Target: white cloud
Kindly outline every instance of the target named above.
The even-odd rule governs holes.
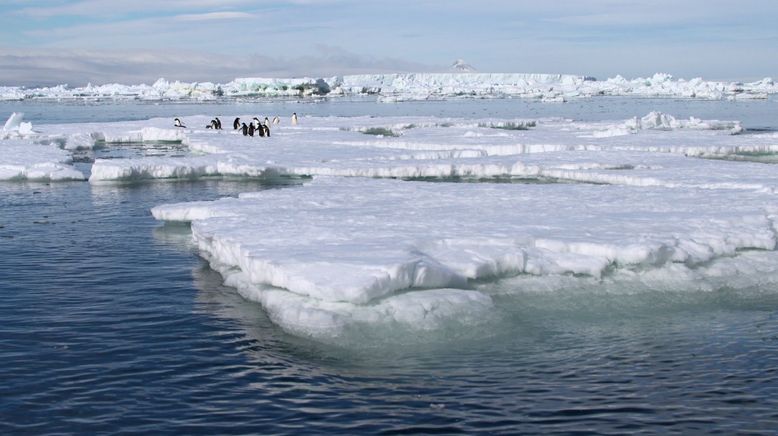
[[[322,76],[376,72],[438,71],[443,68],[404,61],[388,57],[379,58],[354,54],[336,47],[319,46],[317,55],[293,57],[273,57],[256,54],[246,54],[237,63],[234,57],[217,54],[176,50],[172,51],[149,51],[59,50],[0,50],[0,85],[49,86],[66,83],[72,86],[84,85],[88,82],[99,84],[115,82],[128,84],[151,83],[162,76],[170,80],[227,82],[237,77],[256,76],[286,77],[311,75]]]
[[[99,17],[110,16],[119,16],[129,13],[141,12],[149,14],[184,11],[184,12],[207,9],[225,9],[257,5],[258,2],[249,0],[166,0],[162,1],[154,0],[83,0],[62,4],[28,7],[17,10],[16,14],[39,18],[70,16]]]
[[[174,16],[172,20],[179,21],[209,21],[220,20],[243,19],[255,18],[255,15],[244,12],[209,12],[211,13],[189,14],[185,14]]]

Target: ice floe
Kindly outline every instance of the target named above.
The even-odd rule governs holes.
[[[84,180],[84,174],[72,166],[72,159],[70,153],[54,145],[44,145],[21,139],[0,140],[0,181],[10,180],[51,181]]]
[[[39,143],[31,139],[38,135],[33,131],[31,123],[23,121],[24,114],[15,112],[11,114],[0,132],[0,181],[13,180],[48,181],[77,180],[85,180],[84,174],[71,166],[72,158],[70,154],[55,145]]]
[[[237,287],[243,295],[260,302],[280,326],[294,333],[316,336],[338,335],[353,325],[399,323],[432,328],[447,318],[474,322],[489,313],[492,302],[488,291],[473,288],[473,280],[490,280],[521,275],[546,276],[579,275],[596,280],[606,279],[616,270],[645,271],[682,266],[692,271],[726,257],[739,256],[742,250],[775,250],[778,206],[772,193],[715,189],[554,184],[550,185],[431,183],[371,179],[319,177],[300,188],[262,191],[210,202],[185,203],[157,206],[151,211],[158,220],[190,222],[195,243],[230,285]],[[737,273],[737,269],[720,268],[718,274]]]
[[[426,73],[370,74],[326,77],[278,78],[238,78],[228,83],[194,82],[190,83],[160,79],[151,85],[124,85],[120,84],[90,85],[83,87],[70,87],[63,85],[42,88],[0,87],[0,100],[53,99],[61,100],[80,99],[195,100],[199,101],[232,98],[378,95],[382,101],[423,100],[457,98],[491,98],[508,97],[537,99],[542,101],[559,102],[582,97],[610,96],[666,97],[712,99],[764,99],[770,94],[778,93],[778,85],[770,78],[750,83],[709,81],[698,78],[686,80],[659,73],[647,78],[626,79],[620,76],[601,81],[585,76],[556,74],[491,73],[458,72],[454,73]],[[469,68],[465,63],[457,63],[453,66],[459,70]]]

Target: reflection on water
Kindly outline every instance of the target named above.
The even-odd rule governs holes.
[[[128,143],[112,144],[108,146],[101,146],[91,149],[76,150],[72,152],[74,162],[87,163],[93,163],[95,159],[121,159],[151,157],[186,157],[194,154],[190,151],[188,147],[180,143],[168,142],[126,142]]]

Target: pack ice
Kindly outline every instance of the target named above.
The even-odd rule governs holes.
[[[160,79],[151,85],[134,85],[112,84],[71,87],[64,85],[40,88],[0,87],[0,100],[52,99],[63,100],[71,99],[86,100],[106,99],[169,100],[194,100],[201,101],[227,98],[379,95],[379,101],[428,100],[458,98],[492,98],[509,97],[535,99],[543,101],[559,102],[582,97],[610,96],[665,97],[711,99],[764,99],[770,94],[778,93],[778,87],[770,77],[751,83],[710,81],[699,78],[687,80],[660,73],[644,78],[626,79],[620,76],[597,82],[593,77],[560,74],[492,73],[459,72],[455,73],[417,73],[352,75],[328,77],[270,78],[238,78],[223,84],[207,82],[183,82]]]
[[[644,186],[677,186],[775,190],[776,176],[770,167],[688,159],[689,156],[729,157],[760,153],[778,153],[778,138],[773,134],[742,134],[743,128],[738,122],[675,118],[667,114],[653,112],[643,117],[619,122],[584,123],[558,119],[530,120],[478,120],[408,117],[306,118],[297,126],[283,125],[274,127],[271,138],[247,138],[234,131],[214,131],[201,128],[175,129],[165,120],[99,125],[45,126],[51,140],[64,143],[65,147],[94,146],[100,137],[104,142],[178,140],[187,145],[193,154],[187,157],[96,160],[92,169],[91,182],[151,179],[190,179],[219,176],[262,177],[323,175],[404,178],[519,178]],[[190,117],[189,126],[205,125],[209,119],[205,117]]]

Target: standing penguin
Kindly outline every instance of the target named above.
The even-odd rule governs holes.
[[[280,123],[280,118],[278,116],[274,116],[273,121],[272,119],[272,124],[275,125],[281,124]]]
[[[256,130],[253,123],[248,126],[248,135],[252,137],[253,137]]]
[[[259,130],[260,126],[260,122],[258,118],[256,117],[255,116],[252,120],[252,125],[254,126],[255,130]]]
[[[264,116],[264,121],[262,122],[266,125],[269,125],[270,123],[270,121],[267,116],[265,118]]]
[[[210,124],[206,126],[206,129],[217,129],[217,124],[216,120],[211,120]]]
[[[248,126],[244,123],[242,123],[241,129],[244,136],[248,136]]]
[[[263,127],[261,123],[259,123],[257,129],[256,129],[258,136],[263,137],[265,136],[265,132]]]
[[[291,120],[292,125],[297,125],[298,123],[298,118],[296,113],[295,111],[292,115]]]
[[[215,118],[216,124],[216,129],[221,130],[222,130],[222,124],[219,118],[217,117]]]
[[[186,127],[181,121],[179,118],[175,118],[174,121],[174,126],[178,128],[186,128]]]
[[[233,125],[234,129],[235,130],[239,130],[237,129],[241,128],[241,123],[240,118],[235,118]],[[242,124],[245,125],[245,123]]]
[[[272,136],[270,134],[270,129],[268,123],[265,123],[262,125],[264,136],[268,137]]]

